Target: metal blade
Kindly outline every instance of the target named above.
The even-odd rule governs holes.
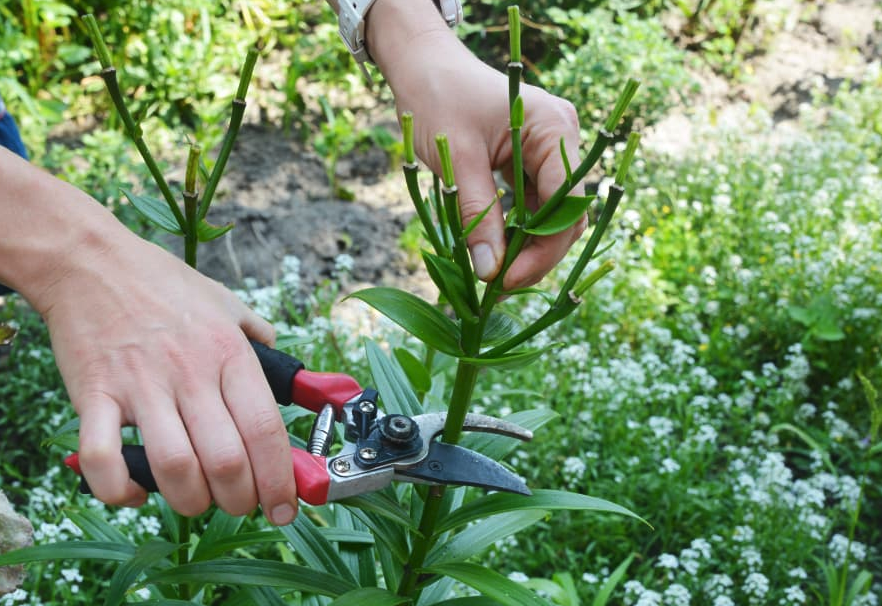
[[[527,495],[532,494],[521,478],[498,463],[479,453],[459,446],[437,442],[432,442],[427,456],[415,465],[396,469],[396,476],[403,476],[408,479],[435,484],[475,486],[488,490],[495,490]]]

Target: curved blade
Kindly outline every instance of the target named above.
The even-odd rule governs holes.
[[[521,478],[498,463],[479,453],[459,446],[437,442],[432,442],[427,456],[417,464],[396,469],[396,477],[434,484],[476,486],[487,490],[495,490],[527,495],[532,494]]]

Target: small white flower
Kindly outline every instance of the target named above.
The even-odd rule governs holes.
[[[661,466],[659,469],[659,474],[666,474],[675,473],[681,469],[679,463],[675,460],[669,457],[667,457],[661,461]]]

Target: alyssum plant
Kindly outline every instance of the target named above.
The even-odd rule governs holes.
[[[304,507],[296,520],[287,527],[253,530],[257,522],[215,511],[199,535],[177,521],[160,499],[168,536],[137,545],[89,510],[71,513],[71,519],[89,537],[85,540],[37,546],[0,556],[0,565],[70,558],[118,561],[103,603],[110,606],[138,597],[146,604],[278,604],[395,606],[401,604],[472,606],[491,604],[546,606],[547,600],[477,561],[492,544],[534,524],[554,510],[589,510],[634,515],[605,500],[559,490],[534,490],[532,496],[498,493],[484,494],[469,488],[416,487],[403,484],[322,507]],[[506,369],[528,364],[552,348],[528,349],[528,341],[571,313],[592,284],[613,268],[609,261],[583,276],[624,193],[623,181],[639,140],[632,134],[597,221],[574,266],[556,295],[529,288],[507,295],[544,297],[549,303],[544,315],[525,327],[497,310],[505,273],[531,237],[554,234],[573,226],[587,211],[594,197],[571,195],[613,139],[613,133],[636,90],[636,82],[630,82],[585,158],[573,169],[561,145],[567,177],[556,192],[536,213],[527,210],[520,134],[525,112],[519,89],[521,71],[518,9],[509,9],[512,57],[509,66],[510,121],[514,163],[513,206],[507,217],[508,249],[500,275],[482,289],[470,263],[465,239],[482,217],[463,227],[459,212],[456,181],[445,136],[436,137],[444,169],[426,198],[421,194],[414,151],[412,116],[403,116],[406,183],[432,250],[422,253],[427,270],[442,294],[437,305],[392,288],[371,288],[351,295],[370,304],[420,340],[424,346],[424,361],[412,354],[389,357],[375,343],[367,342],[367,358],[385,410],[416,416],[424,411],[423,396],[440,377],[433,361],[446,356],[456,361],[455,380],[448,396],[443,442],[457,443],[482,368]],[[501,459],[518,445],[516,440],[483,434],[470,436],[462,443],[494,459]],[[528,429],[538,429],[555,415],[546,408],[515,413],[507,419]],[[193,221],[204,218],[203,209],[190,205],[177,230],[193,239]],[[456,597],[457,582],[472,588],[483,597]],[[284,561],[266,558],[270,546],[279,543]]]

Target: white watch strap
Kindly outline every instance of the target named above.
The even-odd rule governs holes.
[[[365,17],[375,0],[339,0],[339,33],[348,49],[355,59],[363,73],[369,78],[363,64],[371,59],[365,46]],[[462,22],[463,12],[461,0],[435,0],[435,3],[449,27],[453,27]]]
[[[365,24],[364,17],[371,7],[375,0],[341,0],[339,16],[339,33],[350,52],[360,65],[370,59],[365,46]]]

